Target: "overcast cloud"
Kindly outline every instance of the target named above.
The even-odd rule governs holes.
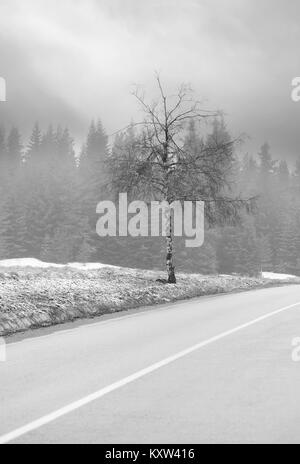
[[[0,76],[7,78],[8,103],[0,106],[0,123],[19,124],[26,133],[37,118],[44,124],[55,123],[67,124],[78,137],[83,134],[91,118],[101,117],[108,132],[113,132],[127,124],[132,118],[137,119],[136,106],[130,94],[131,86],[135,81],[152,91],[154,70],[160,71],[165,84],[173,90],[181,81],[190,82],[200,97],[205,98],[207,107],[222,109],[226,112],[233,133],[247,132],[252,139],[243,149],[255,152],[265,140],[270,141],[275,156],[292,160],[300,153],[300,104],[293,103],[290,98],[292,77],[300,75],[299,30],[300,0],[151,0],[9,0],[0,0]]]

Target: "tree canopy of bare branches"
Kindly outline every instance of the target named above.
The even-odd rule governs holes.
[[[149,103],[146,98],[144,92],[137,87],[133,93],[145,116],[141,122],[128,126],[126,133],[122,131],[116,135],[115,147],[107,162],[110,175],[110,186],[114,192],[126,192],[135,199],[167,201],[169,205],[175,201],[205,201],[206,218],[209,224],[221,224],[238,220],[241,209],[251,208],[251,201],[236,194],[232,184],[232,175],[235,165],[234,148],[240,139],[231,139],[226,129],[223,118],[220,113],[203,109],[200,101],[196,100],[191,89],[185,85],[181,85],[176,95],[167,96],[160,78],[157,74],[158,99]],[[172,222],[170,219],[167,237],[167,267],[169,283],[176,283],[175,270],[173,259]],[[208,136],[205,132],[210,122],[214,130]],[[199,134],[199,130],[203,129],[203,135]]]

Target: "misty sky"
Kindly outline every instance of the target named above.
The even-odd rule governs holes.
[[[190,83],[200,97],[205,99],[207,108],[224,110],[228,115],[229,126],[235,135],[245,132],[252,138],[242,150],[256,153],[265,139],[272,145],[274,156],[291,160],[300,154],[300,104],[293,103],[290,98],[292,78],[300,75],[300,0],[59,0],[0,0],[0,76],[7,78],[8,102],[0,105],[0,124],[17,124],[27,133],[31,125],[38,119],[44,125],[50,123],[68,125],[74,134],[81,138],[92,118],[101,117],[108,134],[123,127],[132,119],[139,120],[134,99],[130,94],[132,84],[138,83],[146,87],[152,96],[154,70],[159,71],[167,87],[172,91],[183,81]]]

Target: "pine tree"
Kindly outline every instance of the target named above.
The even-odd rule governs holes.
[[[73,141],[67,129],[63,130],[59,129],[55,132],[51,125],[45,134],[40,133],[39,124],[35,124],[27,153],[27,160],[24,167],[25,184],[31,188],[26,189],[24,210],[26,211],[26,236],[25,241],[29,254],[38,258],[45,257],[59,259],[59,254],[55,252],[55,247],[49,245],[49,236],[57,245],[60,238],[67,237],[67,230],[71,229],[76,221],[72,216],[74,210],[76,190],[76,184],[75,180],[76,174],[75,154],[73,148]],[[60,257],[65,259],[70,253],[66,253]],[[66,242],[66,249],[70,249],[70,244]]]
[[[294,215],[292,206],[291,204],[287,210],[285,204],[280,208],[278,207],[276,222],[273,232],[272,237],[274,260],[274,267],[277,272],[284,273],[291,273],[297,266],[297,256],[299,253],[299,235],[297,224],[297,216]]]
[[[0,213],[5,219],[5,224],[1,225],[2,244],[6,243],[6,257],[14,257],[23,256],[25,251],[22,240],[24,231],[23,225],[24,213],[22,207],[22,201],[23,199],[21,191],[22,177],[21,173],[22,159],[22,150],[21,137],[17,128],[13,127],[10,131],[7,138],[5,156],[2,164],[3,170],[1,183],[2,185],[1,192],[1,209]]]
[[[89,226],[88,241],[94,250],[99,243],[99,238],[96,234],[96,225],[97,221],[96,208],[98,203],[103,199],[103,195],[106,195],[105,199],[108,199],[106,194],[102,191],[105,183],[105,164],[108,157],[108,140],[100,120],[96,125],[93,121],[90,127],[86,142],[82,150],[79,162],[78,179],[78,202],[80,205],[81,211],[80,215],[85,224],[86,220]],[[87,238],[87,232],[85,226],[85,232],[83,232]],[[101,247],[97,249],[101,255]]]
[[[102,188],[104,181],[104,168],[108,153],[108,139],[103,128],[101,121],[99,121],[96,126],[93,121],[90,128],[82,158],[80,160],[80,171],[83,181],[87,183],[85,186],[87,190],[87,195],[90,196],[89,201],[91,201],[95,207],[97,203],[97,198],[100,198]]]
[[[40,153],[42,145],[42,134],[38,123],[36,123],[33,129],[29,142],[26,155],[26,159],[30,162],[32,161],[35,162],[40,160]]]
[[[258,185],[257,186],[259,169],[258,165],[256,161],[252,155],[246,154],[243,159],[239,176],[239,188],[248,193],[249,196],[253,196],[257,195]]]
[[[266,177],[274,172],[275,163],[273,159],[272,160],[272,155],[270,150],[270,146],[268,143],[264,143],[261,148],[261,151],[259,152],[259,156],[261,163],[260,167],[262,175]]]
[[[71,164],[74,168],[75,164],[75,159],[74,142],[71,136],[68,128],[65,128],[62,132],[60,128],[57,129],[57,130],[55,139],[58,158],[59,160],[64,161],[65,165],[66,166],[67,166],[67,162]]]
[[[222,233],[218,248],[218,257],[220,269],[220,273],[225,274],[234,274],[256,276],[261,272],[260,249],[253,221],[245,218],[242,226],[236,227],[229,227],[222,229]]]
[[[51,124],[48,128],[47,132],[41,136],[37,133],[35,137],[34,135],[34,139],[38,141],[37,142],[33,142],[38,148],[39,142],[38,143],[39,138],[41,140],[40,145],[40,150],[42,154],[43,158],[49,162],[49,160],[53,160],[53,163],[57,162],[56,161],[55,157],[56,149],[56,135],[55,133],[52,125]]]

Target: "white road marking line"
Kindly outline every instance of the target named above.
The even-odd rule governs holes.
[[[11,432],[0,437],[0,444],[6,444],[21,437],[50,423],[93,402],[133,382],[170,364],[198,350],[214,343],[236,333],[291,309],[295,308],[300,305],[300,302],[280,309],[267,314],[235,328],[222,333],[207,340],[199,343],[195,345],[139,371],[96,392],[84,398],[45,416]]]

